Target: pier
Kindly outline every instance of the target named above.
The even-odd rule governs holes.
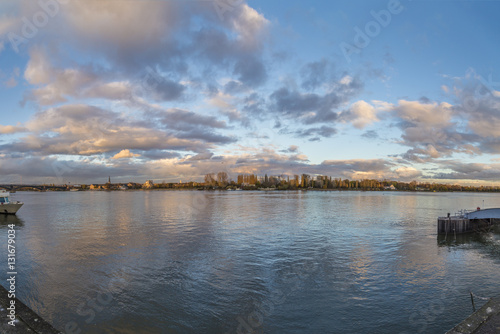
[[[500,209],[498,208],[480,210],[478,207],[478,210],[472,211],[467,211],[465,210],[452,216],[449,214],[445,217],[438,217],[437,230],[438,234],[458,234],[474,232],[482,232],[489,231],[492,226],[500,223]]]
[[[4,287],[0,285],[0,315],[2,319],[0,322],[0,333],[24,334],[28,333],[37,334],[61,334],[61,332],[57,330],[43,319],[27,306],[16,298],[14,299],[15,303],[15,318],[14,322],[15,326],[9,324],[10,320],[8,316],[10,311],[8,309],[11,304],[12,299],[8,298],[8,292]]]
[[[445,334],[492,334],[500,332],[500,299],[490,299],[485,305],[451,330]]]

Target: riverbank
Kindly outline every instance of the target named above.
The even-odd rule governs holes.
[[[445,334],[492,334],[500,332],[500,299],[490,299],[485,305],[451,330]]]
[[[4,287],[0,285],[0,316],[2,320],[0,322],[0,333],[19,334],[24,334],[28,333],[39,334],[60,334],[60,332],[39,316],[27,306],[16,298],[12,299],[8,298],[8,292]],[[10,312],[9,308],[13,300],[14,301],[15,309],[15,319],[13,323],[9,317],[11,310]]]
[[[363,192],[386,193],[411,193],[415,194],[424,193],[466,193],[473,194],[477,193],[492,194],[496,194],[500,193],[496,191],[482,191],[464,190],[460,191],[454,190],[407,190],[375,189],[338,189],[308,188],[290,188],[286,189],[278,188],[208,188],[184,187],[182,188],[156,188],[144,189],[140,188],[134,189],[80,189],[76,190],[64,189],[54,189],[50,188],[46,190],[34,189],[17,189],[14,191],[10,191],[10,193],[23,192],[76,192],[74,193],[83,192],[123,192],[146,191],[201,191],[216,192],[221,191],[221,192],[244,191],[257,191],[268,192],[272,191],[283,192],[309,191],[316,192]]]

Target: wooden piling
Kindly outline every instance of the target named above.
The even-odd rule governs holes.
[[[493,218],[477,219],[469,219],[462,216],[449,216],[438,218],[437,231],[438,234],[443,234],[447,235],[448,233],[459,234],[465,233],[485,231],[489,231],[492,226],[496,224],[500,224],[500,219]]]
[[[463,233],[472,232],[472,225],[470,220],[466,218],[460,217],[443,217],[438,219],[438,234],[446,234],[450,233],[459,234]]]

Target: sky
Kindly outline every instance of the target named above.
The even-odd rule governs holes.
[[[2,0],[0,8],[0,183],[105,183],[109,175],[114,182],[142,182],[151,179],[157,182],[202,181],[205,174],[226,171],[234,181],[239,173],[278,175],[310,174],[352,179],[371,179],[481,185],[500,185],[500,86],[498,1],[355,0],[351,1],[236,0]]]

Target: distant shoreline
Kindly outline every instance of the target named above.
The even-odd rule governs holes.
[[[309,191],[316,192],[374,192],[381,193],[379,192],[388,193],[500,193],[500,191],[485,191],[463,190],[459,191],[455,190],[401,190],[371,189],[367,190],[359,189],[320,189],[316,188],[308,189],[261,189],[263,188],[255,189],[241,189],[237,191],[228,189],[216,189],[194,188],[159,188],[157,189],[128,189],[124,190],[114,189],[102,190],[104,189],[92,190],[87,189],[75,191],[65,190],[32,190],[34,189],[26,190],[22,190],[10,191],[11,193],[24,192],[42,193],[47,192],[122,192],[133,192],[144,191],[148,192],[153,191],[193,191],[216,192],[237,192],[241,191],[248,192],[252,191],[267,192],[294,192],[301,191],[305,192]]]

